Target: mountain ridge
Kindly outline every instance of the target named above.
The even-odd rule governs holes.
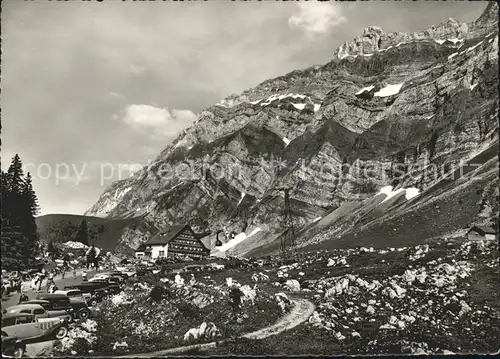
[[[279,186],[293,186],[293,204],[298,227],[305,226],[320,215],[325,215],[346,203],[374,195],[378,188],[389,185],[410,187],[415,186],[421,191],[430,186],[442,175],[443,169],[431,174],[424,174],[422,170],[395,179],[396,168],[419,164],[425,169],[425,163],[438,166],[460,159],[480,144],[497,136],[498,124],[493,117],[498,112],[497,91],[498,70],[494,65],[498,60],[498,4],[491,2],[477,20],[466,25],[450,20],[443,22],[432,31],[402,35],[385,34],[380,28],[372,27],[350,43],[341,45],[334,53],[334,58],[323,66],[315,66],[266,81],[238,95],[232,95],[205,110],[190,128],[185,129],[151,164],[130,178],[112,184],[85,215],[119,217],[136,213],[158,227],[174,224],[180,221],[189,223],[198,230],[217,229],[236,220],[239,224],[236,229],[261,227],[271,234],[279,229],[282,201]],[[185,166],[193,177],[160,177],[153,173],[164,165],[174,168]],[[236,171],[220,180],[202,169],[207,165]],[[365,178],[342,167],[366,171],[375,163],[380,168],[372,178]],[[406,42],[391,44],[402,39],[410,39]],[[442,38],[456,35],[461,38]]]

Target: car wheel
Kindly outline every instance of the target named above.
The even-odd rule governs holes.
[[[15,358],[22,358],[24,356],[25,352],[25,346],[23,345],[19,345],[21,346],[17,346],[14,350],[13,355]]]
[[[89,309],[81,309],[78,313],[78,315],[79,319],[84,320],[89,318],[91,313]]]
[[[67,327],[65,326],[61,326],[58,330],[56,334],[56,339],[60,340],[66,337],[67,336],[69,331]]]
[[[95,299],[91,301],[90,304],[92,306],[96,306],[97,304],[97,299],[96,301]]]

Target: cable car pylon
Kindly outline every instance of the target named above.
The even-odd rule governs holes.
[[[295,231],[294,227],[289,194],[291,187],[287,186],[282,186],[277,189],[284,192],[284,205],[282,221],[281,226],[282,224],[283,233],[280,240],[281,253],[282,261],[286,260],[288,253],[291,249],[292,253],[295,249]]]

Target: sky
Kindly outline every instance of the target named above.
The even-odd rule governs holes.
[[[63,2],[39,0],[34,1],[2,0],[2,37],[1,109],[2,119],[2,169],[6,169],[13,155],[17,152],[32,175],[42,214],[59,213],[81,214],[93,205],[101,194],[114,180],[127,177],[135,170],[153,160],[182,130],[193,122],[201,111],[231,94],[253,87],[267,79],[283,75],[293,70],[328,62],[339,45],[360,35],[366,26],[377,25],[386,31],[412,32],[424,29],[452,17],[460,21],[473,21],[486,7],[486,2],[406,2],[356,2],[350,3],[305,1],[219,2],[145,2],[106,0],[101,2],[76,0]]]

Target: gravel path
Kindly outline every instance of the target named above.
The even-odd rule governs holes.
[[[293,300],[294,306],[293,310],[288,314],[273,325],[251,333],[246,334],[242,336],[244,338],[257,340],[266,338],[270,336],[279,334],[285,331],[293,328],[307,320],[311,316],[315,309],[315,307],[313,303],[305,299],[301,299],[297,300]]]
[[[291,329],[299,325],[305,321],[311,316],[315,309],[315,307],[313,303],[306,299],[291,300],[294,305],[292,311],[279,320],[273,325],[242,336],[244,338],[256,340],[263,339],[283,332]],[[218,345],[227,341],[227,339],[216,342],[198,344],[162,350],[154,352],[122,356],[123,358],[128,357],[155,357],[186,352],[196,349],[201,350],[216,348]]]

